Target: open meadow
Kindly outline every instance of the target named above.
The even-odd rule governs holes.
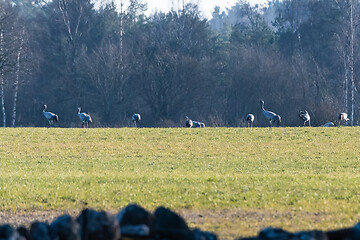
[[[100,209],[115,213],[129,203],[137,203],[151,211],[161,205],[170,208],[183,216],[191,227],[199,227],[203,230],[215,232],[222,239],[256,235],[261,228],[268,226],[281,227],[290,231],[314,229],[326,230],[354,226],[360,219],[360,127],[312,128],[297,128],[214,128],[193,129],[181,128],[134,128],[104,129],[29,128],[1,129],[0,134],[0,223],[27,224],[36,219],[50,220],[64,212],[77,213],[84,208]]]

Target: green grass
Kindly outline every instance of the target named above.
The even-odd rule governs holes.
[[[194,129],[177,128],[169,129],[150,128],[136,129],[132,128],[110,129],[67,129],[29,128],[1,129],[0,137],[0,211],[40,211],[79,210],[86,207],[111,211],[116,211],[129,203],[135,202],[152,211],[158,206],[163,205],[183,214],[192,227],[197,227],[218,233],[223,239],[232,239],[236,236],[246,236],[255,235],[263,226],[277,226],[293,231],[308,229],[330,229],[351,226],[360,220],[360,140],[360,127],[343,127],[339,128],[275,128],[271,130],[264,128],[247,129],[243,128],[216,128]]]

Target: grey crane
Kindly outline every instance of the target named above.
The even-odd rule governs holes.
[[[323,127],[333,127],[336,125],[332,122],[328,122],[324,124]],[[335,120],[335,122],[336,122],[336,121]]]
[[[135,127],[137,127],[137,121],[138,123],[141,119],[141,115],[137,113],[134,113],[132,116],[132,120],[134,124]]]
[[[81,112],[81,107],[78,107],[78,115],[82,122],[82,127],[88,128],[89,127],[89,123],[93,122],[92,121],[90,114],[86,112]]]
[[[261,106],[261,108],[265,117],[269,120],[270,128],[272,127],[272,122],[277,122],[278,127],[279,126],[281,121],[281,117],[273,112],[269,111],[264,109],[264,101],[262,100],[260,100]]]
[[[251,128],[253,124],[255,117],[253,114],[247,114],[246,119],[248,126],[249,127]]]
[[[192,128],[193,126],[193,121],[187,116],[185,116],[185,126],[189,128]]]
[[[55,114],[51,112],[46,112],[45,110],[47,109],[47,105],[43,105],[43,114],[45,117],[49,122],[50,127],[52,127],[54,125],[54,121],[56,121],[57,123],[58,119],[58,115]]]
[[[311,126],[310,121],[310,116],[307,110],[303,110],[305,111],[301,111],[299,112],[299,116],[304,122],[304,127],[308,121],[308,125]]]
[[[345,121],[346,125],[349,120],[348,115],[349,114],[342,112],[344,113],[340,113],[338,117],[339,121],[339,125],[340,127],[341,123],[344,123]]]
[[[188,116],[185,116],[185,123],[186,127],[193,128],[204,128],[205,126],[206,125],[202,122],[195,121],[191,120]]]
[[[191,127],[195,128],[199,127],[200,128],[204,128],[205,126],[205,124],[203,122],[193,121],[193,126]]]

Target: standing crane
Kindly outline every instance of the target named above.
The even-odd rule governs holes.
[[[81,107],[78,107],[78,115],[79,117],[82,121],[82,127],[88,128],[89,127],[89,123],[93,122],[92,121],[90,114],[86,112],[81,112]]]
[[[141,118],[140,114],[136,113],[135,112],[132,116],[132,120],[134,124],[135,127],[137,127],[137,121],[138,123],[141,119]]]
[[[261,108],[265,117],[269,120],[270,128],[272,127],[272,122],[277,122],[278,127],[279,126],[281,121],[281,117],[273,112],[269,111],[264,109],[264,101],[262,100],[260,100],[261,106]]]
[[[253,123],[255,118],[253,114],[247,114],[246,118],[247,124],[248,122],[248,127],[252,128]]]
[[[57,123],[58,119],[58,115],[55,114],[51,112],[46,112],[45,110],[47,109],[47,105],[43,105],[43,114],[49,122],[49,126],[52,127],[54,125],[54,121],[56,121]]]
[[[346,125],[349,120],[347,113],[340,113],[338,117],[339,121],[339,125],[340,127],[341,123],[344,123],[345,121]]]
[[[300,111],[299,116],[304,122],[304,127],[306,124],[307,121],[310,127],[311,126],[310,121],[310,116],[307,110],[303,110],[305,111]]]

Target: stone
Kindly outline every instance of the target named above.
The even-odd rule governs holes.
[[[119,225],[116,217],[104,211],[98,212],[94,210],[90,209],[84,209],[78,217],[77,220],[81,227],[81,231],[80,235],[82,240],[115,240],[119,238],[120,234]]]
[[[80,240],[80,224],[73,218],[70,215],[66,214],[55,219],[50,225],[50,226],[57,235],[59,238],[59,240]]]

